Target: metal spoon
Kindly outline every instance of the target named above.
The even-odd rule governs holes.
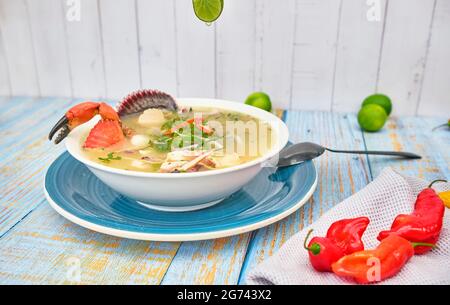
[[[380,155],[397,156],[409,159],[419,159],[422,157],[416,154],[407,152],[387,151],[375,151],[353,150],[339,150],[327,148],[317,144],[309,142],[303,142],[295,144],[289,146],[280,151],[279,156],[279,160],[277,166],[281,167],[293,165],[309,160],[313,159],[323,154],[326,150],[331,152],[340,153],[363,154]]]

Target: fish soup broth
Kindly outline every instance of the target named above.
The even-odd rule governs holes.
[[[157,109],[149,109],[141,113],[130,115],[122,118],[122,125],[125,136],[125,141],[110,147],[101,149],[84,149],[86,155],[91,160],[104,165],[115,168],[134,171],[149,172],[176,173],[204,171],[232,167],[255,159],[263,155],[270,150],[274,142],[273,133],[269,124],[243,113],[224,111],[220,109],[197,107],[177,112],[173,112]]]

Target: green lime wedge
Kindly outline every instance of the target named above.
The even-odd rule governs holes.
[[[379,105],[375,104],[368,104],[363,106],[359,112],[357,118],[358,122],[362,129],[366,131],[373,132],[380,130],[384,125],[387,119],[387,115],[385,109]]]
[[[254,92],[248,96],[245,102],[245,104],[253,106],[270,112],[272,108],[272,106],[270,98],[266,93],[262,92]]]
[[[222,0],[192,0],[194,11],[197,17],[201,20],[207,23],[210,23],[218,19],[222,12],[224,5],[224,1]]]
[[[362,106],[364,106],[370,104],[376,104],[382,107],[383,107],[386,112],[387,115],[389,116],[392,110],[392,104],[391,99],[387,96],[383,94],[374,94],[365,98],[362,104]]]

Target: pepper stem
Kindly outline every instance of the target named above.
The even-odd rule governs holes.
[[[305,238],[304,243],[303,245],[306,250],[310,250],[311,249],[307,246],[307,242],[309,238],[309,237],[313,231],[313,229],[310,229],[307,234]]]
[[[432,181],[428,187],[428,188],[432,187],[432,185],[436,182],[449,182],[446,180],[442,179],[439,179]]]
[[[411,244],[413,247],[414,248],[419,246],[423,246],[430,247],[433,249],[437,248],[438,247],[434,244],[429,243],[417,242],[411,242]]]
[[[311,251],[312,254],[316,255],[320,253],[321,248],[319,244],[317,243],[313,243],[310,248],[307,246],[307,242],[309,238],[309,237],[313,231],[313,229],[310,229],[307,234],[305,238],[304,243],[303,245],[306,250]]]

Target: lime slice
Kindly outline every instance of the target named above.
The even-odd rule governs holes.
[[[224,0],[192,0],[194,11],[197,17],[201,20],[205,22],[210,23],[218,19],[222,12],[224,4]]]
[[[271,101],[269,96],[266,93],[262,92],[254,92],[248,96],[245,102],[245,104],[253,106],[270,112],[272,107]]]
[[[387,119],[387,115],[385,109],[379,105],[375,104],[367,104],[361,108],[358,114],[358,122],[362,129],[366,131],[373,132],[380,130],[384,125]]]
[[[364,106],[370,104],[376,104],[384,108],[384,111],[385,109],[387,115],[389,116],[392,110],[392,106],[391,99],[387,96],[383,94],[374,94],[365,98],[362,104],[362,106]]]

